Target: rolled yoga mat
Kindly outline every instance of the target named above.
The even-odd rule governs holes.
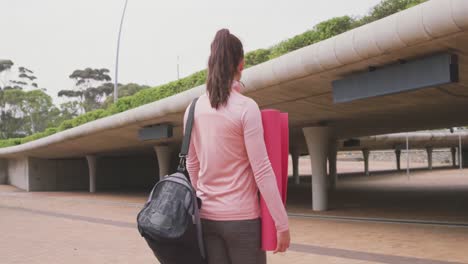
[[[267,151],[276,179],[279,191],[283,201],[285,201],[286,193],[285,187],[283,191],[284,174],[287,178],[287,167],[288,147],[284,146],[285,142],[288,142],[288,133],[282,133],[285,125],[287,129],[287,114],[283,115],[278,111],[269,109],[267,110],[262,110],[262,121],[264,132],[264,137]],[[274,222],[263,198],[261,198],[262,236],[262,249],[266,251],[272,251],[276,249],[277,243],[277,231]],[[286,157],[286,173],[284,173],[283,167],[285,155]],[[286,118],[286,122],[282,120]]]
[[[282,195],[282,199],[284,204],[286,204],[287,192],[288,181],[289,149],[289,126],[288,113],[281,113],[281,142],[282,164],[282,187],[280,191]]]

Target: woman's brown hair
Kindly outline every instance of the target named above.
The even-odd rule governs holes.
[[[211,52],[208,63],[208,76],[206,85],[210,100],[211,106],[216,109],[226,104],[230,94],[231,86],[238,69],[238,67],[244,56],[243,46],[240,40],[235,36],[230,33],[228,29],[222,29],[217,32],[211,46]]]

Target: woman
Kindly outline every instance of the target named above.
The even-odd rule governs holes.
[[[260,209],[258,199],[258,189],[262,195],[273,218],[277,229],[278,246],[274,253],[286,251],[289,246],[290,238],[287,215],[278,190],[275,177],[267,154],[263,136],[263,130],[260,110],[256,102],[240,93],[241,86],[239,82],[244,65],[244,55],[242,43],[226,29],[218,31],[211,45],[211,53],[208,64],[207,91],[198,100],[195,110],[195,117],[187,163],[187,167],[192,183],[203,203],[200,214],[202,219],[203,229],[209,264],[266,264],[266,254],[261,249]],[[186,120],[189,107],[184,115]]]

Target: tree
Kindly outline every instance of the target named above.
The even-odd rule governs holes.
[[[7,60],[1,59],[0,62],[0,138],[8,138],[12,136],[16,136],[15,132],[18,130],[21,124],[21,120],[15,117],[11,111],[7,109],[9,107],[5,97],[5,92],[10,89],[9,86],[10,82],[7,76],[11,69],[14,64],[11,60]]]
[[[0,139],[4,139],[21,137],[25,136],[25,133],[21,133],[19,132],[21,129],[23,125],[23,119],[14,117],[11,112],[7,111],[1,111],[0,114]]]
[[[0,138],[23,137],[31,134],[42,131],[50,124],[52,120],[56,119],[60,112],[53,104],[51,97],[45,93],[45,89],[38,89],[37,78],[32,70],[25,67],[20,67],[13,69],[14,63],[10,60],[0,60],[0,74],[3,76],[0,88]],[[17,73],[16,79],[11,78],[12,70]]]
[[[124,85],[119,84],[118,87],[118,96],[119,98],[129,96],[131,96],[144,89],[147,89],[151,87],[146,85],[141,85],[134,83],[129,83]]]
[[[0,122],[1,134],[2,138],[16,137],[23,136],[27,135],[27,132],[23,130],[24,122],[23,116],[19,105],[21,101],[21,95],[22,89],[17,89],[9,88],[2,91],[1,110],[0,116],[2,122]]]
[[[61,90],[58,94],[59,97],[66,97],[78,100],[82,113],[101,108],[107,96],[111,94],[113,90],[107,82],[111,81],[108,69],[97,69],[87,68],[83,70],[76,70],[68,77],[75,81],[75,89],[71,90]]]
[[[14,64],[11,60],[0,60],[0,89],[35,89],[39,87],[36,81],[37,77],[35,76],[33,71],[25,67],[19,66],[16,71],[18,72],[17,79],[11,79],[11,71]]]
[[[38,88],[38,84],[34,81],[38,78],[35,75],[34,77],[34,72],[24,67],[18,67],[18,71],[19,73],[18,77],[23,81],[19,81],[20,85],[22,85],[23,89],[25,89],[32,88],[30,89]],[[18,84],[18,81],[15,82]]]
[[[21,104],[21,109],[24,114],[29,117],[30,124],[29,127],[31,134],[45,130],[49,125],[52,117],[51,114],[58,114],[50,96],[43,91],[38,89],[30,91],[24,92],[24,96],[23,100]]]
[[[5,80],[5,75],[9,72],[11,68],[14,64],[11,60],[0,59],[0,90],[3,90],[7,85],[8,87],[8,80]]]
[[[8,93],[12,89],[0,89],[0,138],[3,139],[21,136],[18,133],[23,123],[22,118],[16,117],[15,114],[9,104],[8,97]]]
[[[6,70],[8,70],[15,64],[10,60],[0,59],[0,72],[2,72]]]
[[[21,89],[10,89],[5,91],[4,98],[7,105],[8,103],[10,116],[17,119],[24,119],[21,123],[22,127],[20,133],[27,135],[45,130],[49,125],[51,117],[51,113],[56,113],[55,109],[56,109],[52,102],[52,98],[43,91],[39,89],[29,91],[25,91]]]
[[[60,107],[61,112],[60,115],[63,120],[66,120],[71,119],[79,115],[79,105],[77,101],[69,101],[71,102],[66,102],[61,104]],[[59,125],[60,123],[56,124]]]
[[[150,86],[135,84],[137,83],[130,83],[128,84],[118,84],[118,98],[120,98],[134,95],[135,94],[142,90],[150,88]],[[113,97],[109,96],[110,97],[107,97],[103,105],[102,104],[103,108],[106,108],[110,106],[113,102]],[[111,88],[112,88],[111,92],[113,92],[113,85],[112,83],[107,83],[103,85],[105,85]]]
[[[46,130],[51,129],[56,131],[56,128],[60,126],[60,124],[67,120],[71,120],[79,115],[80,108],[77,101],[71,101],[69,102],[61,103],[59,107],[55,107],[55,106],[50,109],[47,118],[47,125]]]

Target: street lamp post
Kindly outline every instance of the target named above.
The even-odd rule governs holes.
[[[180,78],[180,71],[179,60],[179,56],[177,56],[177,80],[181,79]]]
[[[118,36],[117,44],[116,61],[115,65],[114,88],[114,103],[117,102],[118,98],[118,76],[119,56],[120,43],[122,28],[125,15],[127,6],[128,0],[125,0],[125,2],[123,12],[121,18]]]

